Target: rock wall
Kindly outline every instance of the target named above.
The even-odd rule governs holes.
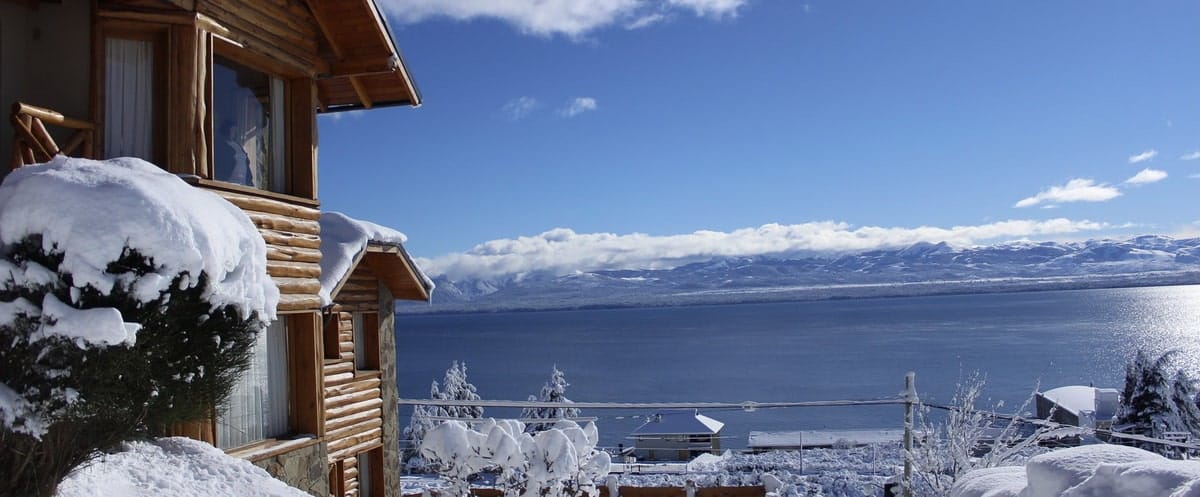
[[[300,489],[314,496],[327,497],[331,491],[328,478],[329,466],[325,443],[317,443],[312,445],[272,457],[252,462],[256,465],[264,469],[273,476],[292,486]]]

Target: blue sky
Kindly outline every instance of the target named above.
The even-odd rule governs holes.
[[[1200,155],[1200,2],[908,2],[717,0],[458,0],[379,0],[426,102],[419,108],[382,109],[320,119],[322,206],[407,232],[409,249],[437,274],[451,264],[514,273],[553,261],[560,267],[652,266],[655,259],[683,251],[698,255],[746,255],[801,250],[853,250],[941,237],[959,243],[987,243],[1012,239],[1068,239],[1144,233],[1187,234],[1196,232]],[[528,265],[495,267],[498,256],[524,258]],[[615,263],[617,253],[643,254]]]

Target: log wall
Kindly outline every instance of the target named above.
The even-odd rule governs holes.
[[[329,455],[330,464],[340,465],[341,482],[333,482],[333,488],[339,497],[358,497],[359,489],[357,458],[359,454],[382,447],[384,442],[383,387],[380,371],[356,371],[353,336],[353,313],[343,310],[333,313],[334,319],[326,319],[326,333],[336,333],[337,339],[338,355],[336,359],[327,358],[324,364],[325,434]]]
[[[319,310],[320,305],[318,294],[320,287],[320,232],[319,221],[320,213],[317,209],[272,198],[216,189],[212,190],[243,210],[259,230],[267,245],[267,270],[281,292],[278,310],[283,312]]]

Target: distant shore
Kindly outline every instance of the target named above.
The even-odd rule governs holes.
[[[671,307],[835,300],[1031,292],[1192,285],[1200,284],[1200,271],[1155,271],[1141,273],[1070,276],[993,278],[966,280],[859,284],[752,287],[659,294],[646,293],[574,300],[524,299],[512,302],[457,302],[438,305],[436,290],[432,304],[397,304],[396,312],[407,315],[487,313],[614,309],[648,307]]]

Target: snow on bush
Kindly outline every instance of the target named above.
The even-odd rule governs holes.
[[[969,472],[958,479],[953,488],[952,493],[955,497],[1018,497],[1027,484],[1025,467],[1020,466],[1001,466],[981,469]]]
[[[120,282],[133,283],[128,276],[122,277],[109,272],[109,265],[130,250],[153,257],[154,267],[149,273],[137,275],[132,294],[144,303],[155,299],[172,284],[176,274],[192,275],[179,283],[187,287],[195,286],[202,271],[210,279],[202,297],[214,307],[233,306],[245,318],[256,312],[262,319],[274,320],[279,291],[265,273],[266,245],[252,223],[238,208],[213,193],[193,187],[155,165],[136,158],[122,158],[100,161],[59,156],[42,165],[21,168],[11,172],[0,186],[0,244],[9,245],[37,235],[44,251],[64,254],[59,271],[71,274],[75,288],[91,287],[107,296]]]
[[[1155,438],[1162,438],[1171,433],[1185,433],[1194,436],[1200,435],[1200,409],[1196,404],[1197,391],[1194,382],[1184,370],[1176,368],[1172,371],[1172,361],[1176,353],[1170,350],[1154,360],[1140,349],[1135,358],[1127,364],[1122,400],[1115,424],[1121,431],[1149,436]],[[1142,448],[1170,456],[1176,449],[1162,445],[1143,443]]]
[[[1088,445],[1055,451],[1033,457],[1026,464],[1028,485],[1021,497],[1058,497],[1066,490],[1079,484],[1091,476],[1102,463],[1126,463],[1140,461],[1166,461],[1164,457],[1140,449],[1117,445],[1099,444]]]
[[[610,457],[607,453],[595,450],[599,435],[593,422],[581,427],[573,421],[563,420],[536,434],[525,433],[525,425],[519,421],[487,419],[474,429],[459,421],[443,422],[427,434],[420,450],[422,456],[439,469],[439,473],[448,480],[448,494],[456,496],[469,496],[471,477],[486,470],[499,471],[496,481],[507,497],[519,497],[599,495],[595,482],[609,472]]]
[[[576,418],[580,416],[580,409],[565,405],[561,407],[537,407],[527,408],[523,410],[521,417],[525,419],[542,419],[551,420],[547,422],[531,422],[527,428],[531,433],[547,429],[554,425],[554,420]],[[554,365],[551,377],[543,386],[539,396],[530,395],[527,400],[531,401],[549,402],[567,404],[574,403],[569,399],[565,397],[565,389],[571,385],[565,380],[565,374]]]
[[[425,470],[427,463],[419,454],[419,448],[426,434],[442,422],[439,418],[455,418],[478,419],[483,417],[484,409],[478,406],[452,406],[416,405],[409,424],[402,432],[402,439],[409,443],[409,448],[405,450],[402,456],[406,467],[412,470]],[[467,364],[453,361],[451,367],[445,372],[441,389],[436,379],[432,382],[429,399],[448,400],[466,400],[471,401],[480,400],[476,387],[467,380]]]
[[[0,463],[12,471],[0,483],[0,495],[49,495],[62,477],[100,451],[114,449],[121,441],[159,433],[172,424],[206,417],[223,401],[246,366],[258,331],[274,318],[279,293],[266,272],[266,248],[260,234],[244,213],[217,195],[190,186],[177,177],[137,158],[97,161],[57,157],[49,163],[13,170],[0,186],[0,344]]]
[[[208,444],[184,438],[163,438],[147,442],[131,442],[122,445],[122,451],[104,455],[73,473],[60,484],[56,497],[198,497],[248,495],[267,497],[307,497],[307,494],[272,477],[264,470],[245,460],[232,457]]]

